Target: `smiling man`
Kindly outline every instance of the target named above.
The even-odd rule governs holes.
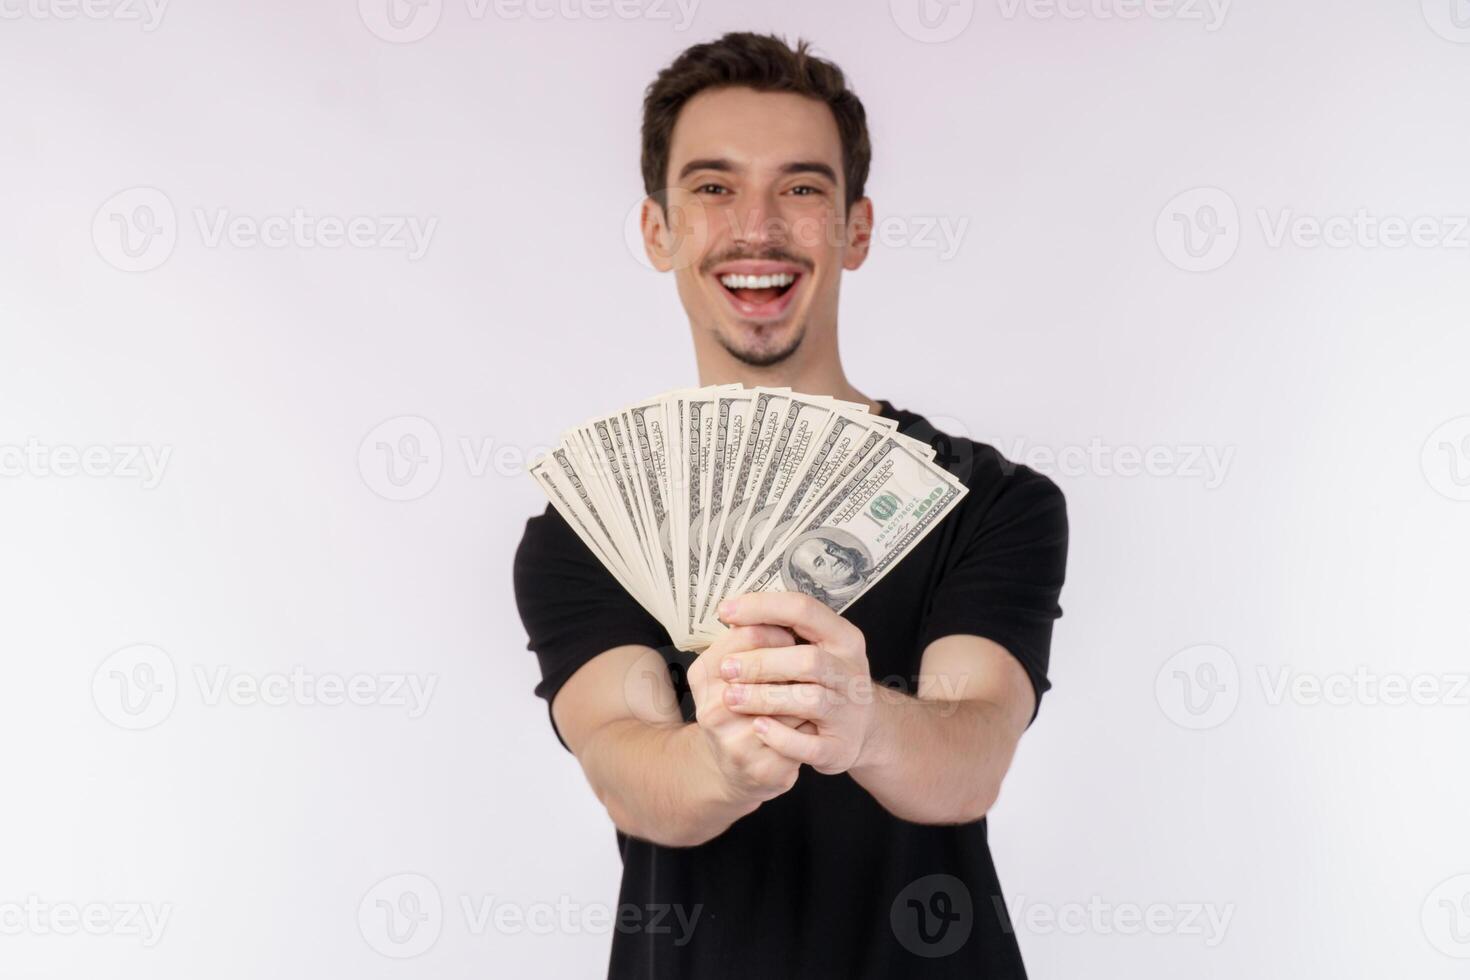
[[[987,844],[987,815],[1044,690],[1069,538],[1064,500],[1052,482],[983,445],[935,431],[923,417],[860,393],[847,380],[838,351],[840,276],[864,265],[875,213],[864,191],[871,153],[864,110],[836,66],[772,36],[732,34],[686,50],[655,79],[645,95],[643,128],[644,242],[653,265],[672,274],[690,323],[700,383],[780,386],[862,403],[934,446],[970,494],[900,563],[839,617],[814,595],[860,587],[868,557],[849,543],[814,537],[793,546],[784,567],[795,591],[749,594],[722,604],[719,617],[733,628],[696,658],[671,647],[668,634],[621,587],[552,508],[529,521],[514,563],[515,590],[555,727],[616,827],[624,869],[609,975],[650,978],[1022,977],[1025,973]],[[694,925],[686,932],[650,926],[656,912]]]

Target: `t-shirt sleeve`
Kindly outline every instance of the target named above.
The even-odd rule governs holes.
[[[980,517],[972,521],[954,564],[942,574],[922,630],[920,650],[939,637],[970,633],[996,642],[1017,658],[1033,683],[1038,711],[1042,694],[1051,687],[1047,676],[1053,623],[1063,613],[1058,602],[1064,579],[1068,545],[1068,524],[1064,494],[1050,479],[1023,466],[1017,466],[1001,479],[1001,489]]]
[[[527,646],[538,658],[542,680],[534,690],[550,706],[560,688],[578,669],[600,653],[622,645],[639,644],[657,648],[671,643],[666,630],[625,590],[560,515],[549,505],[544,513],[529,520],[514,559],[513,580],[516,601],[529,641]]]

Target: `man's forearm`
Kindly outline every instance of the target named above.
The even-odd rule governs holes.
[[[893,815],[912,822],[928,824],[952,824],[972,822],[984,816],[995,801],[1018,742],[1001,707],[985,700],[924,700],[879,687],[875,701],[871,731],[849,774]]]
[[[592,788],[620,831],[666,846],[680,847],[697,845],[718,836],[736,820],[756,809],[760,801],[735,799],[721,775],[704,733],[694,724],[652,724],[636,719],[619,719],[591,733],[581,754],[581,763]]]

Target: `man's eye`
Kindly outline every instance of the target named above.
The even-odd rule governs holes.
[[[696,193],[706,193],[723,194],[729,192],[721,185],[711,183],[707,183],[696,188]]]
[[[822,193],[820,188],[815,187],[808,185],[800,185],[792,189],[792,193],[798,196],[808,196],[819,195]]]

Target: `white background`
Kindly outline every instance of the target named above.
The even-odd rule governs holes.
[[[894,231],[843,290],[844,358],[857,386],[1052,473],[1068,495],[1073,542],[1047,697],[992,815],[992,845],[1033,977],[1463,977],[1470,943],[1470,871],[1465,544],[1470,536],[1470,240],[1464,95],[1470,84],[1470,11],[1435,1],[1155,3],[1128,19],[1114,1],[933,3],[924,22],[911,4],[730,2],[609,8],[430,1],[393,29],[381,3],[166,3],[160,17],[122,1],[0,0],[0,623],[5,671],[0,690],[0,973],[7,977],[504,977],[602,975],[610,937],[574,913],[614,905],[620,868],[609,822],[550,729],[510,587],[511,558],[526,519],[544,505],[521,460],[581,418],[695,379],[686,326],[671,283],[641,267],[625,246],[625,219],[637,200],[641,89],[681,47],[738,28],[807,36],[848,71],[869,112],[875,152],[870,194]],[[369,684],[367,706],[221,694],[216,680],[266,681],[299,668],[308,679]],[[324,247],[301,234],[269,247],[245,233],[298,210],[309,225],[366,217],[368,245]],[[408,889],[443,903],[408,945],[383,937],[377,899]],[[563,907],[554,930],[478,925],[470,909]],[[426,462],[402,488],[388,480],[388,457],[409,435]],[[434,223],[421,256],[394,245],[393,216]],[[153,943],[122,917],[129,902],[170,914]],[[426,705],[392,704],[394,676],[435,684]],[[1394,221],[1428,218],[1419,244],[1388,247]],[[56,933],[92,902],[104,935]],[[68,475],[66,448],[91,448],[94,473]],[[152,480],[128,447],[169,455]],[[1336,247],[1311,240],[1312,222],[1347,232]],[[1393,683],[1418,684],[1423,704],[1395,703]],[[243,229],[233,241],[208,234],[222,215]],[[1154,451],[1151,474],[1129,469],[1132,451]],[[952,250],[930,226],[964,230]]]

